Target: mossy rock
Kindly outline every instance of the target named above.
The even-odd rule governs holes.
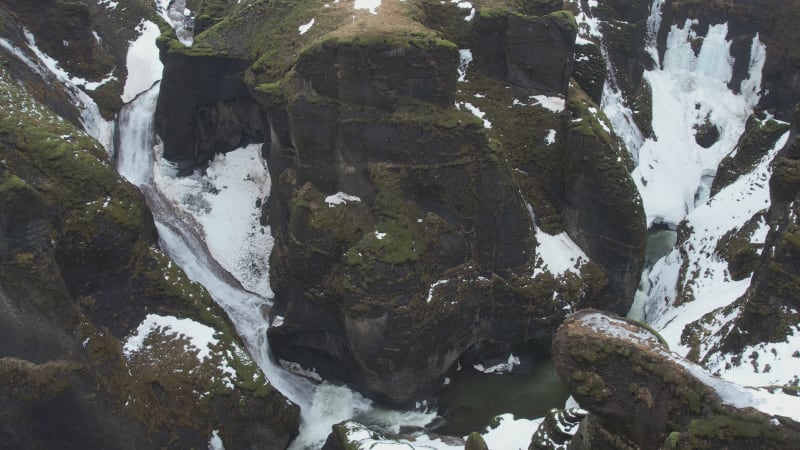
[[[68,423],[81,434],[55,433],[63,446],[84,443],[89,447],[114,448],[122,439],[141,448],[155,443],[195,447],[207,445],[212,426],[223,425],[222,438],[231,445],[284,446],[296,429],[299,410],[270,386],[260,369],[244,350],[223,311],[213,303],[205,289],[192,281],[156,247],[155,224],[140,192],[114,172],[101,145],[36,101],[0,67],[0,99],[4,110],[0,122],[0,148],[4,161],[0,168],[0,200],[7,217],[13,217],[24,239],[13,245],[0,247],[0,283],[22,323],[30,323],[35,338],[59,342],[50,352],[61,357],[36,366],[25,361],[15,362],[11,390],[25,395],[2,406],[18,412],[18,422],[35,430],[42,418],[29,412],[38,405],[76,414]],[[122,341],[149,312],[192,319],[214,329],[218,344],[211,358],[201,361],[185,348],[186,340],[169,338],[148,340],[152,353],[143,361],[129,361],[124,354]],[[26,344],[5,344],[34,361],[42,356]],[[106,436],[106,427],[90,427],[104,422],[119,436]],[[259,430],[254,432],[250,424],[259,422]],[[274,435],[263,437],[264,426]],[[221,381],[225,375],[231,384]]]
[[[605,60],[599,45],[592,43],[584,43],[576,46],[575,55],[575,69],[572,75],[574,79],[582,89],[597,104],[601,103],[603,92],[603,87],[606,81],[607,71]]]
[[[718,167],[711,191],[712,196],[736,180],[740,176],[753,170],[758,163],[772,148],[777,140],[789,129],[789,125],[769,119],[760,119],[758,113],[754,113],[747,120],[744,131],[737,144],[734,155],[725,157]]]

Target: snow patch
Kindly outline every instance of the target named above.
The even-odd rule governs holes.
[[[785,341],[775,343],[769,342],[745,347],[740,354],[714,354],[707,363],[708,370],[714,373],[719,373],[727,380],[740,384],[750,386],[766,386],[789,385],[797,382],[800,375],[800,359],[792,355],[800,349],[800,326],[794,325]]]
[[[302,35],[309,31],[314,24],[315,22],[315,18],[312,18],[309,22],[298,27],[299,34]]]
[[[440,280],[435,282],[430,286],[428,294],[426,301],[426,303],[430,303],[432,301],[435,290],[438,286],[446,284],[450,281],[446,279],[443,280]]]
[[[158,159],[154,171],[154,179],[159,189],[187,217],[192,217],[196,223],[198,233],[203,236],[210,251],[221,265],[239,280],[246,289],[267,297],[272,297],[268,274],[269,270],[268,259],[273,243],[269,227],[260,224],[261,208],[257,206],[269,196],[271,181],[265,163],[261,157],[261,144],[252,144],[223,155],[218,155],[210,163],[204,175],[197,171],[190,176],[178,177],[176,168],[157,154]]]
[[[732,280],[728,272],[728,262],[715,253],[719,241],[728,231],[740,228],[756,214],[770,206],[769,187],[768,181],[771,173],[771,161],[787,142],[789,135],[787,131],[762,159],[753,171],[740,177],[686,217],[686,224],[693,232],[682,245],[657,262],[650,273],[649,280],[651,284],[645,308],[645,312],[648,323],[660,332],[675,351],[685,356],[691,348],[681,343],[681,335],[687,325],[700,319],[707,313],[727,306],[743,295],[750,284],[750,278],[737,281]],[[678,288],[692,297],[679,306],[673,306],[678,294]],[[679,286],[681,267],[686,264],[684,284]],[[704,351],[714,345],[714,339],[708,339],[703,344]],[[766,232],[751,236],[751,241],[766,236]]]
[[[125,103],[130,102],[138,95],[152,87],[162,77],[163,66],[158,57],[159,51],[155,44],[155,40],[160,34],[160,30],[154,22],[143,20],[136,29],[142,34],[130,44],[126,57],[128,74],[121,99]]]
[[[325,198],[325,203],[329,206],[327,207],[332,207],[350,202],[361,202],[360,197],[353,195],[347,194],[343,192],[339,192],[335,194]]]
[[[222,439],[220,438],[218,430],[213,430],[212,435],[209,441],[208,448],[210,450],[225,450]]]
[[[508,358],[506,363],[502,363],[486,368],[481,364],[477,364],[473,365],[473,368],[483,373],[488,374],[498,374],[509,373],[513,371],[514,367],[520,365],[521,363],[519,358],[512,354],[510,354]]]
[[[513,414],[504,414],[497,417],[499,425],[495,428],[488,428],[482,435],[489,449],[509,449],[507,450],[527,449],[531,442],[531,438],[544,420],[544,418],[530,419],[515,419]]]
[[[458,8],[463,9],[469,10],[469,14],[463,19],[468,22],[475,18],[476,11],[471,2],[456,0],[451,0],[450,3],[455,4]]]
[[[530,97],[538,102],[536,104],[554,113],[559,113],[563,112],[566,106],[566,102],[564,98],[559,96],[535,95],[535,96]]]
[[[732,76],[734,60],[730,53],[731,42],[726,40],[728,23],[710,26],[706,36],[697,36],[692,29],[693,21],[687,20],[683,27],[673,26],[668,35],[663,67],[645,72],[645,79],[652,88],[653,131],[657,138],[645,140],[639,151],[638,164],[632,175],[642,197],[648,225],[659,222],[676,225],[700,202],[708,186],[708,175],[714,173],[721,159],[732,151],[744,130],[744,125],[760,97],[754,84],[760,83],[766,53],[757,35],[753,40],[749,77],[742,85],[748,90],[741,95],[734,94],[727,86]],[[707,122],[717,127],[720,132],[720,139],[708,149],[702,148],[695,140],[696,128]],[[690,41],[703,37],[699,53],[695,56]]]
[[[369,10],[370,14],[375,15],[377,14],[377,9],[381,4],[381,0],[355,0],[354,5],[354,9],[365,9]]]
[[[551,129],[547,131],[549,132],[545,138],[545,141],[548,146],[553,145],[556,141],[557,132],[555,129]]]
[[[0,38],[0,46],[8,52],[26,65],[30,69],[44,79],[46,77],[46,73],[39,65],[32,61],[24,51],[9,41],[3,38]]]
[[[464,108],[475,116],[482,120],[484,128],[492,128],[491,122],[487,119],[485,117],[486,114],[482,111],[476,106],[469,102],[457,102],[456,105],[457,109],[461,110],[462,106]]]
[[[149,313],[140,324],[125,340],[123,347],[123,353],[126,358],[130,359],[139,353],[148,351],[152,347],[144,345],[148,338],[155,334],[160,335],[164,338],[179,339],[188,341],[184,346],[183,351],[187,353],[195,353],[199,363],[203,364],[212,360],[212,351],[219,355],[218,368],[222,375],[221,380],[229,390],[234,388],[234,380],[237,376],[235,371],[231,366],[224,352],[216,352],[216,347],[220,341],[214,337],[216,331],[212,328],[190,319],[182,319],[172,316],[163,316]]]
[[[155,0],[157,12],[175,31],[178,39],[184,46],[192,46],[193,42],[193,37],[194,19],[192,11],[186,7],[186,0]]]
[[[81,122],[85,131],[102,145],[110,155],[113,149],[113,124],[103,118],[97,105],[92,98],[80,88],[90,82],[79,77],[74,77],[60,67],[56,60],[43,52],[36,45],[35,37],[29,30],[23,29],[29,49],[34,53],[41,63],[65,88],[67,94],[74,105],[78,108]],[[45,70],[38,70],[37,73],[44,74]]]
[[[106,0],[98,0],[98,5],[105,5],[106,10],[115,10],[117,7],[119,3],[118,1]]]
[[[536,226],[536,232],[537,246],[536,251],[538,262],[533,274],[534,278],[541,274],[547,272],[551,273],[554,277],[562,276],[569,272],[580,275],[580,268],[589,261],[588,257],[580,248],[569,236],[565,231],[556,235],[547,234]]]

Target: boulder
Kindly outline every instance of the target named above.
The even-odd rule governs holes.
[[[713,377],[699,367],[670,352],[657,334],[635,323],[593,310],[586,310],[577,313],[565,321],[553,338],[553,356],[559,376],[566,383],[581,406],[589,412],[568,447],[572,449],[610,448],[751,448],[788,448],[800,444],[800,424],[789,418],[765,413],[753,408],[765,401],[756,399],[765,394]],[[789,405],[785,412],[793,411]]]

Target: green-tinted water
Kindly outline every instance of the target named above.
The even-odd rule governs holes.
[[[439,395],[439,413],[447,422],[436,431],[443,434],[466,435],[473,431],[484,431],[495,416],[506,413],[512,413],[517,418],[535,418],[544,416],[549,410],[555,407],[562,408],[569,395],[567,388],[562,384],[557,375],[552,361],[548,360],[538,363],[532,373],[527,375],[501,375],[485,374],[465,367]]]

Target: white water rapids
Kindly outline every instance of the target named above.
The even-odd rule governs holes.
[[[276,388],[302,407],[310,405],[314,389],[310,382],[285,371],[270,358],[269,349],[266,339],[267,321],[263,313],[272,303],[268,300],[243,289],[235,279],[217,263],[209,253],[205,243],[190,226],[175,216],[174,206],[157,188],[153,182],[154,151],[158,149],[153,131],[153,116],[159,89],[158,84],[128,104],[121,111],[118,125],[120,138],[117,150],[117,168],[119,173],[141,189],[154,216],[162,248],[186,273],[189,278],[204,285],[214,300],[226,311],[251,354]]]
[[[118,172],[141,189],[154,216],[162,249],[182,268],[189,278],[205,286],[212,298],[226,311],[248,351],[275,388],[301,407],[301,431],[291,448],[296,449],[319,448],[330,432],[332,425],[352,418],[384,432],[398,433],[401,427],[421,428],[436,417],[433,413],[395,411],[380,407],[345,386],[337,386],[327,383],[319,385],[283,369],[272,357],[267,339],[268,322],[266,314],[272,304],[271,300],[243,289],[240,283],[212,257],[204,240],[186,218],[179,214],[173,201],[161,192],[153,179],[154,155],[160,148],[154,135],[153,120],[159,88],[158,84],[123,107],[118,120],[119,140],[116,153]]]

